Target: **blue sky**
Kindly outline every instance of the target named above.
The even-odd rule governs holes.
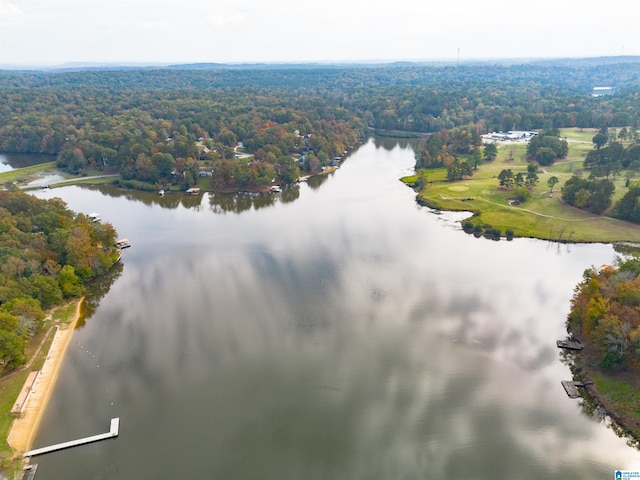
[[[632,0],[611,0],[599,3],[569,0],[541,0],[526,3],[513,0],[396,0],[392,1],[362,0],[179,0],[0,0],[0,65],[55,65],[72,62],[121,63],[274,62],[455,59],[460,48],[460,59],[581,57],[619,55],[640,55],[640,36],[637,32],[636,2]]]

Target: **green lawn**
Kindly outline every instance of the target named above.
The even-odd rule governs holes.
[[[53,171],[56,167],[56,162],[49,162],[40,164],[0,173],[0,184],[4,184],[18,182],[23,182],[28,181],[33,178],[36,174],[40,172]]]
[[[593,381],[598,392],[605,397],[609,403],[607,407],[610,411],[615,412],[619,418],[626,419],[637,419],[640,414],[640,391],[635,387],[624,381],[602,374],[595,372],[591,372],[590,377]],[[640,434],[634,427],[638,422],[630,422],[626,426],[631,432],[634,438],[638,438]]]
[[[592,148],[591,139],[595,133],[573,129],[562,131],[570,139],[588,138],[589,144],[569,143],[569,156],[552,166],[538,170],[539,183],[531,192],[531,197],[524,204],[511,206],[509,202],[513,197],[513,192],[499,188],[498,175],[504,169],[511,169],[514,174],[527,171],[526,144],[507,144],[499,146],[497,159],[480,166],[471,178],[455,182],[443,180],[441,171],[427,171],[427,188],[418,194],[422,203],[444,210],[472,211],[479,213],[470,220],[479,225],[489,224],[505,233],[507,229],[513,230],[515,236],[579,242],[599,242],[638,241],[640,237],[640,226],[606,217],[596,215],[565,205],[560,198],[560,188],[582,165],[586,153]],[[622,197],[626,191],[623,174],[615,179],[616,190],[614,201]],[[547,182],[552,175],[558,177],[559,181],[551,194]]]
[[[593,146],[592,141],[593,137],[597,134],[599,130],[595,128],[587,128],[583,129],[573,128],[568,128],[564,129],[560,129],[560,133],[561,137],[566,138],[570,142],[586,142]]]

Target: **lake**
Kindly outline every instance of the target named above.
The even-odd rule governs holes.
[[[6,153],[0,153],[0,173],[10,171],[15,169],[22,168],[48,162],[55,161],[56,156],[41,154],[28,154]]]
[[[563,391],[560,381],[572,378],[554,342],[566,335],[564,324],[573,290],[585,269],[614,261],[615,251],[608,244],[562,245],[526,239],[495,242],[466,235],[460,228],[461,213],[437,214],[415,204],[415,193],[398,180],[413,170],[413,150],[408,142],[373,139],[354,152],[335,173],[283,190],[281,194],[189,197],[121,191],[111,188],[66,187],[37,193],[41,197],[61,196],[73,210],[101,213],[133,246],[123,251],[122,266],[89,299],[89,316],[76,332],[33,447],[37,447],[108,431],[110,418],[120,417],[119,438],[34,458],[40,477],[48,479],[163,479],[184,478],[304,480],[353,479],[611,479],[615,469],[640,469],[640,454]]]

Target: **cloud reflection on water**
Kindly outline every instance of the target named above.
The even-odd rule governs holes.
[[[407,153],[396,149],[377,152],[369,144],[318,190],[302,188],[300,200],[271,210],[245,212],[242,216],[219,216],[206,210],[169,210],[130,203],[130,236],[139,239],[126,257],[124,272],[77,338],[87,338],[108,378],[99,381],[78,350],[71,359],[76,387],[61,388],[56,400],[61,416],[69,394],[92,382],[102,388],[89,389],[81,407],[96,416],[105,408],[104,384],[127,417],[128,436],[113,444],[125,464],[119,478],[127,478],[128,462],[147,465],[149,478],[184,475],[185,470],[221,478],[377,478],[597,478],[638,459],[638,455],[581,413],[577,403],[568,399],[558,383],[569,373],[555,349],[555,340],[564,334],[564,322],[573,288],[587,266],[612,260],[611,248],[594,245],[575,246],[570,255],[529,239],[497,243],[471,238],[421,209],[407,208],[413,196],[384,169],[406,168],[392,163]],[[377,174],[361,190],[350,192],[341,183],[354,184],[364,168]],[[180,462],[173,466],[162,461],[176,450],[175,431],[180,438]],[[157,224],[172,225],[172,229],[144,231]],[[131,454],[128,449],[146,442],[150,445]]]

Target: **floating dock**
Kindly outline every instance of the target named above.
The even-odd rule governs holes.
[[[583,349],[583,345],[579,342],[574,340],[557,340],[557,347],[560,348],[571,350],[578,351]]]
[[[561,383],[565,390],[567,394],[570,398],[576,398],[580,397],[580,394],[578,390],[578,387],[584,387],[584,384],[580,382],[568,381],[561,381]]]
[[[117,437],[119,433],[119,418],[111,418],[110,430],[109,432],[66,442],[57,444],[28,451],[23,454],[24,457],[30,457],[82,445],[112,438]]]

